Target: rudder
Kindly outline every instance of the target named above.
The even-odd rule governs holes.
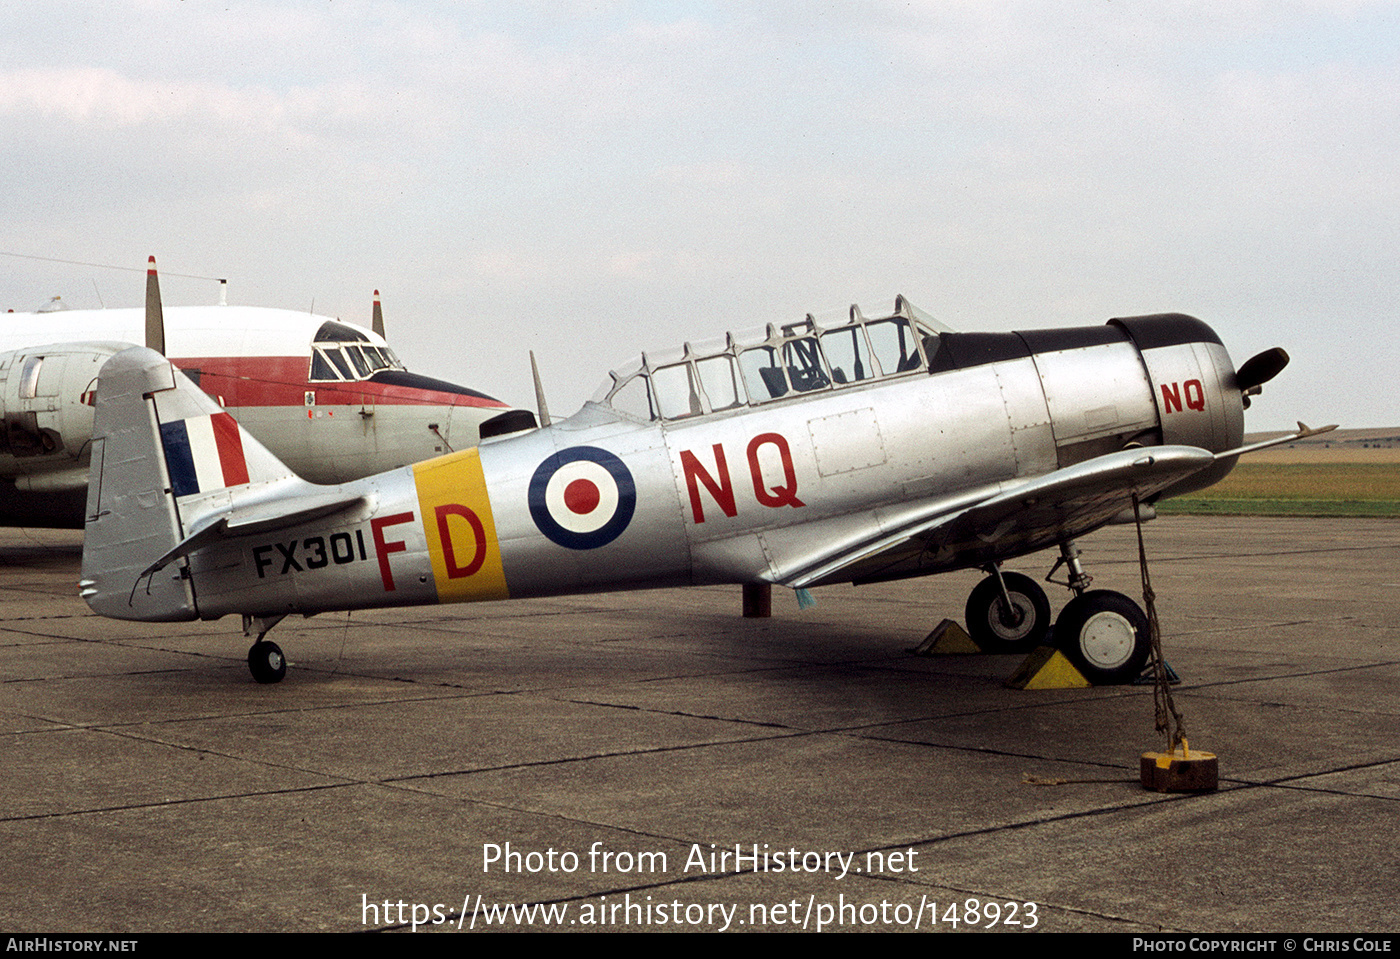
[[[159,354],[143,347],[118,352],[100,371],[96,395],[91,473],[88,491],[80,593],[95,612],[112,618],[151,621],[174,621],[198,618],[197,596],[182,562],[171,562],[152,572],[150,568],[199,528],[200,520],[228,504],[232,489],[292,478],[292,472],[238,426],[232,417]]]

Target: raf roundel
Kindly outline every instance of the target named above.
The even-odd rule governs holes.
[[[615,455],[599,448],[581,446],[567,449],[548,457],[536,470],[529,484],[528,497],[530,513],[540,531],[553,542],[571,549],[582,550],[598,548],[614,541],[629,524],[636,506],[636,491],[632,475],[624,463]]]

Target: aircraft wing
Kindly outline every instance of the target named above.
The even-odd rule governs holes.
[[[873,582],[973,566],[1032,552],[1096,529],[1130,506],[1134,492],[1142,501],[1215,462],[1216,454],[1191,446],[1158,446],[1120,451],[1067,467],[1034,479],[998,484],[976,503],[958,502],[931,516],[916,517],[900,527],[875,530],[861,542],[846,541],[826,554],[789,557],[781,564],[776,582],[796,589],[840,582]]]

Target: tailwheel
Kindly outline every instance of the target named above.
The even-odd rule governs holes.
[[[285,657],[279,646],[271,641],[259,640],[253,644],[248,653],[248,664],[253,677],[259,684],[268,684],[280,682],[285,677],[287,665]]]
[[[1110,590],[1092,590],[1075,597],[1064,607],[1055,624],[1055,644],[1085,677],[1094,685],[1124,684],[1133,681],[1140,674],[1150,655],[1150,632],[1147,618],[1137,603],[1125,595]]]
[[[965,609],[965,618],[969,634],[980,648],[991,653],[1025,652],[1041,644],[1049,633],[1051,623],[1049,602],[1043,589],[1030,577],[1012,571],[999,574],[993,573],[979,583],[970,594]],[[1003,597],[1002,582],[1006,586]]]

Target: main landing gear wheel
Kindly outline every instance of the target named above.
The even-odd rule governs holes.
[[[253,677],[259,684],[268,684],[280,682],[284,678],[287,666],[285,657],[279,646],[271,641],[260,640],[253,644],[248,653],[248,664]]]
[[[982,580],[970,594],[964,611],[969,635],[983,651],[998,653],[1026,652],[1042,643],[1050,630],[1050,606],[1044,590],[1031,577],[1013,572],[1003,572],[1001,576],[1011,603],[1011,609],[1007,608],[997,576],[993,574]]]
[[[1141,672],[1150,654],[1150,633],[1147,618],[1136,602],[1124,595],[1110,590],[1092,590],[1075,597],[1062,610],[1055,624],[1055,644],[1084,676],[1094,685],[1124,684],[1133,681]]]

